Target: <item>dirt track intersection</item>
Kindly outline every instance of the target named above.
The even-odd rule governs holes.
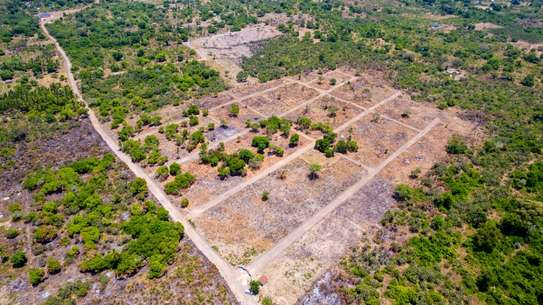
[[[409,174],[417,168],[424,172],[445,156],[444,148],[449,137],[454,134],[469,136],[475,131],[472,124],[458,118],[453,111],[441,111],[430,105],[411,101],[408,96],[387,85],[377,77],[366,74],[358,75],[353,71],[344,69],[326,72],[322,75],[315,73],[293,77],[256,85],[242,85],[222,94],[193,101],[197,105],[209,110],[208,120],[216,122],[227,120],[226,127],[217,127],[212,134],[207,134],[211,147],[216,147],[222,140],[228,153],[250,147],[250,141],[255,134],[245,127],[245,119],[255,121],[273,115],[295,120],[300,114],[331,125],[340,139],[351,135],[359,144],[358,152],[345,155],[337,153],[330,159],[313,149],[318,133],[297,131],[301,141],[297,147],[288,147],[288,139],[276,134],[271,142],[286,149],[282,157],[267,155],[259,170],[249,170],[246,176],[230,177],[221,181],[217,175],[217,169],[200,163],[197,149],[191,152],[174,150],[166,139],[161,138],[160,150],[171,160],[181,164],[182,170],[192,172],[198,178],[193,186],[178,196],[170,196],[171,202],[178,202],[183,197],[190,199],[190,206],[180,210],[215,250],[234,267],[241,265],[246,267],[253,277],[265,275],[270,280],[261,290],[279,304],[293,304],[322,272],[338,262],[348,249],[378,228],[380,218],[393,205],[392,194],[395,183],[409,183]],[[188,104],[158,110],[160,115],[170,119],[162,125],[179,122],[179,115]],[[318,162],[322,167],[317,180],[308,178],[309,166]],[[234,103],[240,104],[239,118],[228,118],[228,106]],[[158,128],[147,128],[138,136],[154,134],[159,136]],[[338,111],[333,118],[326,115],[331,106]],[[153,175],[157,167],[146,167],[147,174]],[[261,198],[262,192],[269,192],[269,199],[265,202]]]

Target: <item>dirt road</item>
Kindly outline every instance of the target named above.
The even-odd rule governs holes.
[[[377,167],[369,172],[368,175],[364,177],[355,184],[347,189],[321,210],[303,223],[288,235],[281,240],[265,253],[255,259],[251,264],[246,267],[251,274],[257,274],[269,263],[279,256],[292,244],[301,238],[302,236],[326,217],[369,182],[387,165],[395,159],[423,137],[437,125],[441,121],[436,118],[431,123],[392,154]]]
[[[300,148],[290,155],[266,169],[261,171],[250,179],[232,188],[202,205],[191,210],[189,214],[189,218],[196,218],[203,214],[206,211],[227,199],[241,190],[265,177],[271,173],[283,167],[313,148],[315,144],[315,140],[313,138],[308,144]],[[279,117],[283,117],[294,111],[295,111],[324,96],[325,96],[337,88],[352,80],[350,79],[335,86],[328,90],[323,91],[318,95],[303,102],[285,112],[278,115]],[[358,120],[363,116],[373,111],[377,106],[375,106],[352,119],[335,130],[335,132],[339,132],[345,129],[352,123]],[[394,96],[383,101],[378,104],[379,106],[396,97],[397,97],[397,93]],[[243,132],[247,133],[250,129],[247,129]]]
[[[199,235],[188,221],[184,218],[180,212],[170,201],[159,185],[150,177],[149,177],[141,167],[133,162],[130,157],[121,151],[115,140],[106,133],[93,110],[87,104],[84,100],[73,75],[71,71],[72,66],[69,58],[58,42],[48,31],[45,25],[47,21],[42,19],[40,22],[40,27],[46,37],[54,43],[57,51],[62,58],[63,66],[67,76],[69,85],[77,98],[87,107],[89,118],[93,127],[106,143],[113,153],[137,176],[145,180],[150,192],[169,213],[171,218],[175,221],[179,222],[185,227],[185,233],[202,253],[215,265],[233,293],[238,301],[242,304],[257,304],[256,298],[246,294],[241,282],[244,274],[231,266],[214,251],[204,238]]]

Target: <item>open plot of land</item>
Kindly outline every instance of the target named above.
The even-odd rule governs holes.
[[[355,102],[360,106],[365,107],[372,106],[369,97],[369,89],[365,86],[365,82],[359,78],[358,80],[351,82],[347,83],[333,91],[331,94],[337,97],[348,101]]]
[[[247,97],[253,94],[259,94],[263,93],[267,90],[272,90],[276,88],[284,85],[288,83],[288,80],[284,79],[280,79],[278,80],[273,80],[265,83],[261,83],[255,84],[245,83],[241,84],[230,90],[230,94],[238,98]]]
[[[219,252],[234,264],[247,263],[251,257],[267,249],[334,198],[343,190],[366,174],[364,170],[347,160],[337,157],[334,162],[327,165],[322,170],[320,179],[311,179],[308,175],[309,164],[301,158],[294,161],[283,168],[270,174],[207,212],[196,220],[196,225],[203,231],[205,236],[215,245],[219,245]],[[265,201],[261,198],[263,192],[269,192],[269,198]],[[227,229],[219,224],[228,223]]]
[[[344,73],[334,70],[317,77],[317,78],[312,80],[310,83],[311,86],[316,87],[322,90],[328,90],[334,86],[335,84],[343,82],[348,80],[352,77]]]
[[[396,183],[405,183],[410,181],[410,176],[415,171],[426,172],[438,161],[443,159],[446,155],[445,145],[446,146],[448,137],[444,136],[451,133],[445,126],[441,125],[432,130],[427,136],[420,141],[416,143],[383,169],[382,175],[389,181]]]
[[[245,128],[246,121],[255,122],[263,118],[262,116],[249,108],[245,105],[233,104],[222,106],[221,107],[210,110],[209,115],[214,119],[224,125],[237,129],[241,129]],[[230,112],[232,105],[237,105],[239,108],[239,114],[234,115]]]
[[[330,96],[325,96],[295,111],[288,114],[286,118],[292,121],[296,121],[298,117],[303,116],[309,117],[314,122],[322,122],[327,124],[334,128],[338,127],[346,122],[350,119],[362,112],[362,109],[345,102],[340,101]]]
[[[370,237],[378,228],[377,224],[383,215],[394,203],[392,196],[394,186],[384,179],[378,176],[357,192],[347,201],[316,226],[288,248],[284,253],[266,266],[262,273],[275,280],[271,281],[264,288],[264,294],[269,295],[275,300],[280,300],[280,304],[292,304],[296,302],[298,296],[302,295],[321,274],[340,260],[348,250],[366,237]]]
[[[449,137],[453,135],[471,135],[475,136],[475,134],[469,131],[474,127],[472,125],[453,116],[448,116],[443,119],[444,123],[437,126],[419,141],[400,155],[386,167],[382,171],[382,176],[393,183],[408,183],[413,180],[409,177],[418,172],[424,173],[431,169],[433,165],[446,157],[446,147]]]
[[[259,25],[251,26],[245,28],[240,31],[214,35],[191,40],[189,44],[200,53],[200,52],[209,54],[217,59],[229,59],[239,64],[243,56],[248,57],[252,56],[251,44],[275,37],[282,34],[274,26]]]
[[[381,113],[401,122],[417,128],[422,128],[430,122],[436,117],[445,118],[445,113],[436,108],[424,103],[419,103],[411,101],[408,96],[403,96],[395,100],[381,108]]]
[[[250,57],[253,53],[253,46],[261,41],[282,35],[275,27],[261,24],[256,25],[245,27],[241,31],[224,33],[190,40],[186,45],[195,50],[202,60],[211,61],[223,72],[223,76],[231,77],[235,77],[238,72],[241,71],[240,65],[243,57]]]
[[[209,165],[201,164],[199,160],[192,161],[182,164],[182,170],[190,172],[197,177],[196,182],[179,196],[172,196],[173,201],[179,201],[180,196],[188,199],[190,204],[187,210],[189,212],[194,208],[198,207],[207,202],[216,198],[230,189],[250,179],[256,174],[263,171],[277,163],[287,158],[298,150],[307,148],[306,145],[308,141],[302,138],[297,146],[293,147],[288,147],[288,139],[278,133],[271,136],[270,144],[284,148],[284,153],[282,157],[266,152],[263,160],[258,169],[248,169],[246,176],[234,176],[221,180],[218,175],[218,166],[212,167]],[[251,140],[257,134],[253,133],[247,133],[233,140],[225,142],[225,151],[228,153],[234,153],[243,148],[248,149],[256,153],[256,148],[251,146]]]
[[[331,95],[339,99],[350,102],[364,108],[368,108],[378,103],[385,98],[391,95],[395,91],[391,88],[383,85],[375,85],[362,78],[359,78],[353,81],[350,81],[331,92]]]
[[[266,149],[263,162],[257,168],[247,168],[246,175],[219,179],[218,168],[199,163],[197,150],[188,155],[178,152],[174,142],[168,141],[160,135],[160,150],[169,157],[180,157],[182,170],[193,174],[197,179],[191,187],[170,198],[174,202],[187,197],[190,206],[180,211],[193,221],[195,228],[231,267],[244,264],[254,277],[266,275],[269,281],[263,288],[266,295],[271,295],[277,304],[291,304],[308,289],[313,281],[341,258],[348,249],[366,235],[378,229],[380,217],[393,205],[392,194],[394,183],[409,183],[411,173],[419,168],[422,175],[435,163],[445,157],[445,145],[452,134],[467,136],[474,134],[474,124],[459,119],[455,111],[442,111],[423,103],[416,103],[387,85],[378,73],[367,73],[357,77],[353,71],[343,70],[324,73],[311,73],[257,85],[244,84],[217,96],[195,100],[194,103],[210,111],[205,120],[200,114],[201,122],[216,122],[216,128],[205,132],[210,147],[216,147],[223,140],[226,153],[234,153],[242,149],[257,150],[250,145],[254,136],[267,134],[262,130],[254,132],[246,128],[245,120],[256,121],[276,114],[294,122],[301,115],[311,118],[312,123],[328,123],[338,134],[338,139],[354,139],[358,145],[358,151],[345,154],[336,153],[332,159],[313,149],[315,139],[320,138],[321,132],[308,132],[309,137],[303,134],[297,146],[289,147],[289,138],[277,133],[269,136],[271,144],[285,149],[282,157],[275,155],[271,149]],[[310,164],[319,164],[321,168],[317,178],[308,179]],[[239,105],[239,115],[231,116],[230,110],[233,104]],[[181,111],[187,105],[180,105],[169,112]],[[322,87],[316,86],[321,76]],[[263,201],[263,195],[266,191],[268,199]],[[174,178],[170,177],[163,185]]]
[[[385,83],[379,72],[371,72],[362,75],[332,91],[332,95],[345,100],[350,101],[362,107],[367,108],[373,106],[387,97],[391,96],[395,91],[395,89]],[[342,74],[352,73],[343,71]]]
[[[182,170],[190,172],[197,178],[194,184],[187,190],[183,191],[182,196],[171,196],[176,202],[182,197],[186,198],[190,201],[189,209],[196,207],[204,203],[225,192],[243,181],[245,177],[238,176],[230,177],[227,179],[221,180],[218,175],[218,167],[210,167],[212,166],[202,164],[198,161],[192,161],[182,165]]]
[[[349,154],[349,157],[363,164],[371,166],[375,166],[390,156],[396,150],[416,134],[416,132],[390,120],[381,117],[376,112],[374,115],[366,116],[352,126],[347,130],[339,135],[339,138],[344,139],[351,137],[357,142],[359,147],[357,152]]]
[[[263,97],[267,100],[262,99],[252,102],[249,106],[268,116],[281,114],[288,111],[294,107],[298,106],[301,103],[318,95],[318,91],[299,84],[289,84],[266,93]]]
[[[228,93],[222,93],[215,96],[209,96],[197,99],[194,103],[198,105],[200,107],[208,109],[222,105],[232,100],[234,98]]]

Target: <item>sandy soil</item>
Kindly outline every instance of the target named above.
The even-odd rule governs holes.
[[[194,39],[186,43],[187,46],[195,50],[201,60],[214,63],[213,66],[218,68],[223,76],[229,79],[231,83],[235,83],[235,77],[241,70],[240,64],[243,57],[250,57],[252,54],[253,45],[264,40],[272,38],[282,34],[275,27],[261,24],[256,25],[247,27],[237,32],[230,32]]]

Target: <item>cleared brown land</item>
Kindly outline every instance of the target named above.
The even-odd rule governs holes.
[[[275,27],[261,24],[250,26],[244,28],[240,31],[223,33],[199,38],[191,40],[185,44],[196,51],[201,60],[207,61],[221,72],[222,76],[228,79],[233,83],[237,73],[242,70],[240,66],[243,57],[250,57],[253,53],[253,46],[255,43],[281,35],[281,33]]]
[[[358,142],[359,146],[358,152],[353,153],[348,155],[353,159],[364,164],[371,166],[376,166],[387,158],[390,154],[396,150],[410,138],[414,136],[416,132],[401,125],[395,122],[381,117],[377,114],[370,117],[366,116],[356,123],[347,131],[339,135],[339,138],[347,138],[351,137]]]
[[[287,138],[278,133],[271,136],[271,143],[284,149],[284,155],[280,157],[267,152],[259,168],[248,169],[246,176],[229,177],[223,180],[218,177],[217,167],[201,164],[198,159],[198,149],[190,153],[175,153],[174,157],[181,164],[182,170],[190,172],[197,177],[195,184],[181,194],[169,197],[174,203],[186,197],[191,202],[187,208],[179,210],[191,220],[196,229],[219,254],[234,267],[244,264],[253,276],[266,275],[270,280],[263,288],[262,294],[271,296],[276,304],[293,304],[325,270],[335,265],[345,252],[359,241],[379,228],[379,219],[394,204],[392,193],[396,183],[409,183],[411,173],[418,169],[422,176],[434,163],[446,158],[444,148],[450,135],[471,136],[476,130],[472,123],[459,119],[455,111],[442,111],[428,104],[415,102],[386,83],[378,73],[357,73],[344,69],[320,73],[310,73],[253,86],[245,84],[217,96],[192,101],[210,111],[207,119],[217,122],[225,122],[226,128],[217,126],[214,131],[206,131],[210,147],[217,147],[222,140],[226,151],[232,153],[244,148],[256,151],[250,144],[254,135],[264,135],[264,131],[254,132],[245,126],[246,119],[255,122],[262,118],[276,115],[294,121],[300,116],[307,116],[315,123],[327,123],[335,129],[339,139],[351,138],[357,141],[359,148],[357,152],[336,155],[330,159],[313,149],[314,143],[321,136],[321,132],[291,130],[301,135],[299,146],[289,147]],[[309,179],[309,165],[318,162],[322,167],[317,179]],[[186,104],[169,109],[169,116],[175,123]],[[237,117],[231,115],[229,110],[232,104],[239,104],[240,111]],[[173,153],[167,141],[161,141],[161,150]],[[240,271],[240,281],[247,287],[247,279]],[[263,192],[269,192],[267,201],[262,199]],[[147,170],[151,174],[156,169],[150,166]]]
[[[290,113],[285,117],[293,121],[296,121],[298,117],[303,116],[309,117],[313,122],[322,122],[330,125],[331,127],[336,128],[343,124],[363,111],[363,109],[351,104],[339,100],[331,96],[325,96],[312,103],[293,112]],[[314,131],[313,136],[318,136]]]
[[[336,156],[334,161],[326,165],[321,171],[319,179],[310,179],[307,174],[309,165],[303,158],[297,159],[281,169],[270,174],[214,208],[209,210],[196,221],[196,225],[203,231],[213,245],[218,246],[219,252],[234,264],[247,264],[252,257],[267,250],[277,241],[288,234],[302,222],[332,200],[344,189],[366,174],[363,169],[349,161]],[[265,202],[261,197],[263,192],[269,192],[269,198]],[[228,222],[227,228],[220,225]]]

